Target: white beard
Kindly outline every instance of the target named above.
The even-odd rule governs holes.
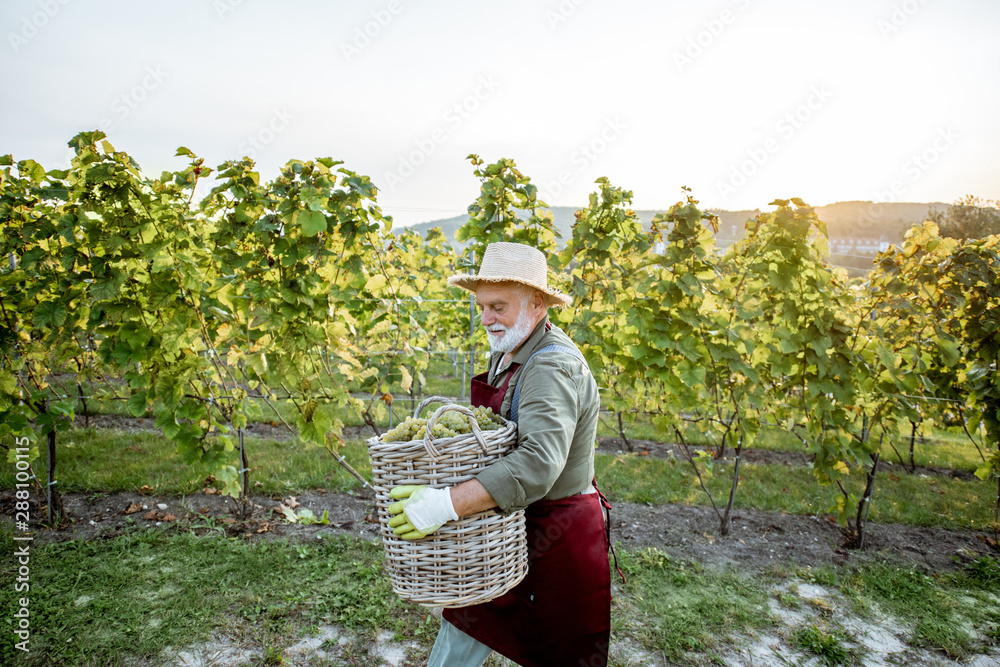
[[[495,324],[485,328],[489,331],[505,331],[504,335],[498,338],[490,333],[487,333],[491,351],[498,353],[510,353],[522,343],[528,336],[531,332],[531,323],[526,309],[523,307],[514,325],[509,328],[499,324]]]

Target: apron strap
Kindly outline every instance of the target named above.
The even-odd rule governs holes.
[[[531,360],[539,354],[551,351],[556,351],[568,354],[578,359],[586,366],[587,362],[581,352],[575,347],[553,344],[541,349],[532,354],[526,362],[516,384],[510,410],[510,419],[516,423],[518,419],[520,388],[520,382]],[[598,494],[605,511],[606,527],[606,539],[614,559],[616,569],[624,584],[625,578],[618,562],[616,551],[610,537],[611,523],[611,518],[610,514],[612,507],[606,497],[597,485],[595,476],[592,483]]]
[[[532,354],[525,363],[521,373],[518,378],[515,388],[510,409],[510,421],[518,422],[520,388],[520,384],[529,364],[534,357],[542,353],[552,351],[556,351],[568,354],[580,360],[586,366],[586,361],[582,354],[577,348],[556,344],[552,344],[541,349]]]
[[[623,585],[625,584],[625,578],[617,559],[617,554],[611,539],[611,512],[612,506],[603,493],[597,485],[595,476],[592,483],[598,494],[605,511],[606,519],[606,539],[614,559],[615,567],[622,581]]]

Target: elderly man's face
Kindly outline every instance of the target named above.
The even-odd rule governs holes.
[[[476,290],[476,303],[480,310],[482,323],[487,332],[491,349],[497,352],[511,352],[522,343],[532,330],[539,306],[534,301],[541,301],[537,294],[526,306],[522,307],[521,300],[514,288],[507,284],[501,283],[495,284],[481,283]]]

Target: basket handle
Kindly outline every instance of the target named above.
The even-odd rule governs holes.
[[[481,448],[484,455],[488,453],[488,446],[483,437],[478,425],[478,422],[473,412],[468,408],[462,405],[454,404],[450,402],[437,408],[428,420],[424,437],[424,443],[425,449],[430,457],[436,461],[440,455],[435,446],[433,445],[431,435],[433,427],[436,423],[438,418],[445,412],[450,411],[458,411],[470,418],[473,433]]]
[[[449,398],[440,396],[430,396],[421,401],[414,410],[413,417],[417,418],[425,407],[432,402],[441,402],[447,404],[451,404],[453,403]]]

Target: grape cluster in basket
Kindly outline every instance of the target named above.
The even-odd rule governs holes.
[[[432,438],[448,438],[472,432],[471,422],[468,416],[458,411],[451,410],[442,413],[435,423],[432,432]],[[388,442],[407,442],[424,438],[428,421],[427,418],[408,417],[407,419],[382,435],[381,440]],[[491,430],[500,427],[500,420],[489,407],[476,407],[472,409],[480,430]]]

